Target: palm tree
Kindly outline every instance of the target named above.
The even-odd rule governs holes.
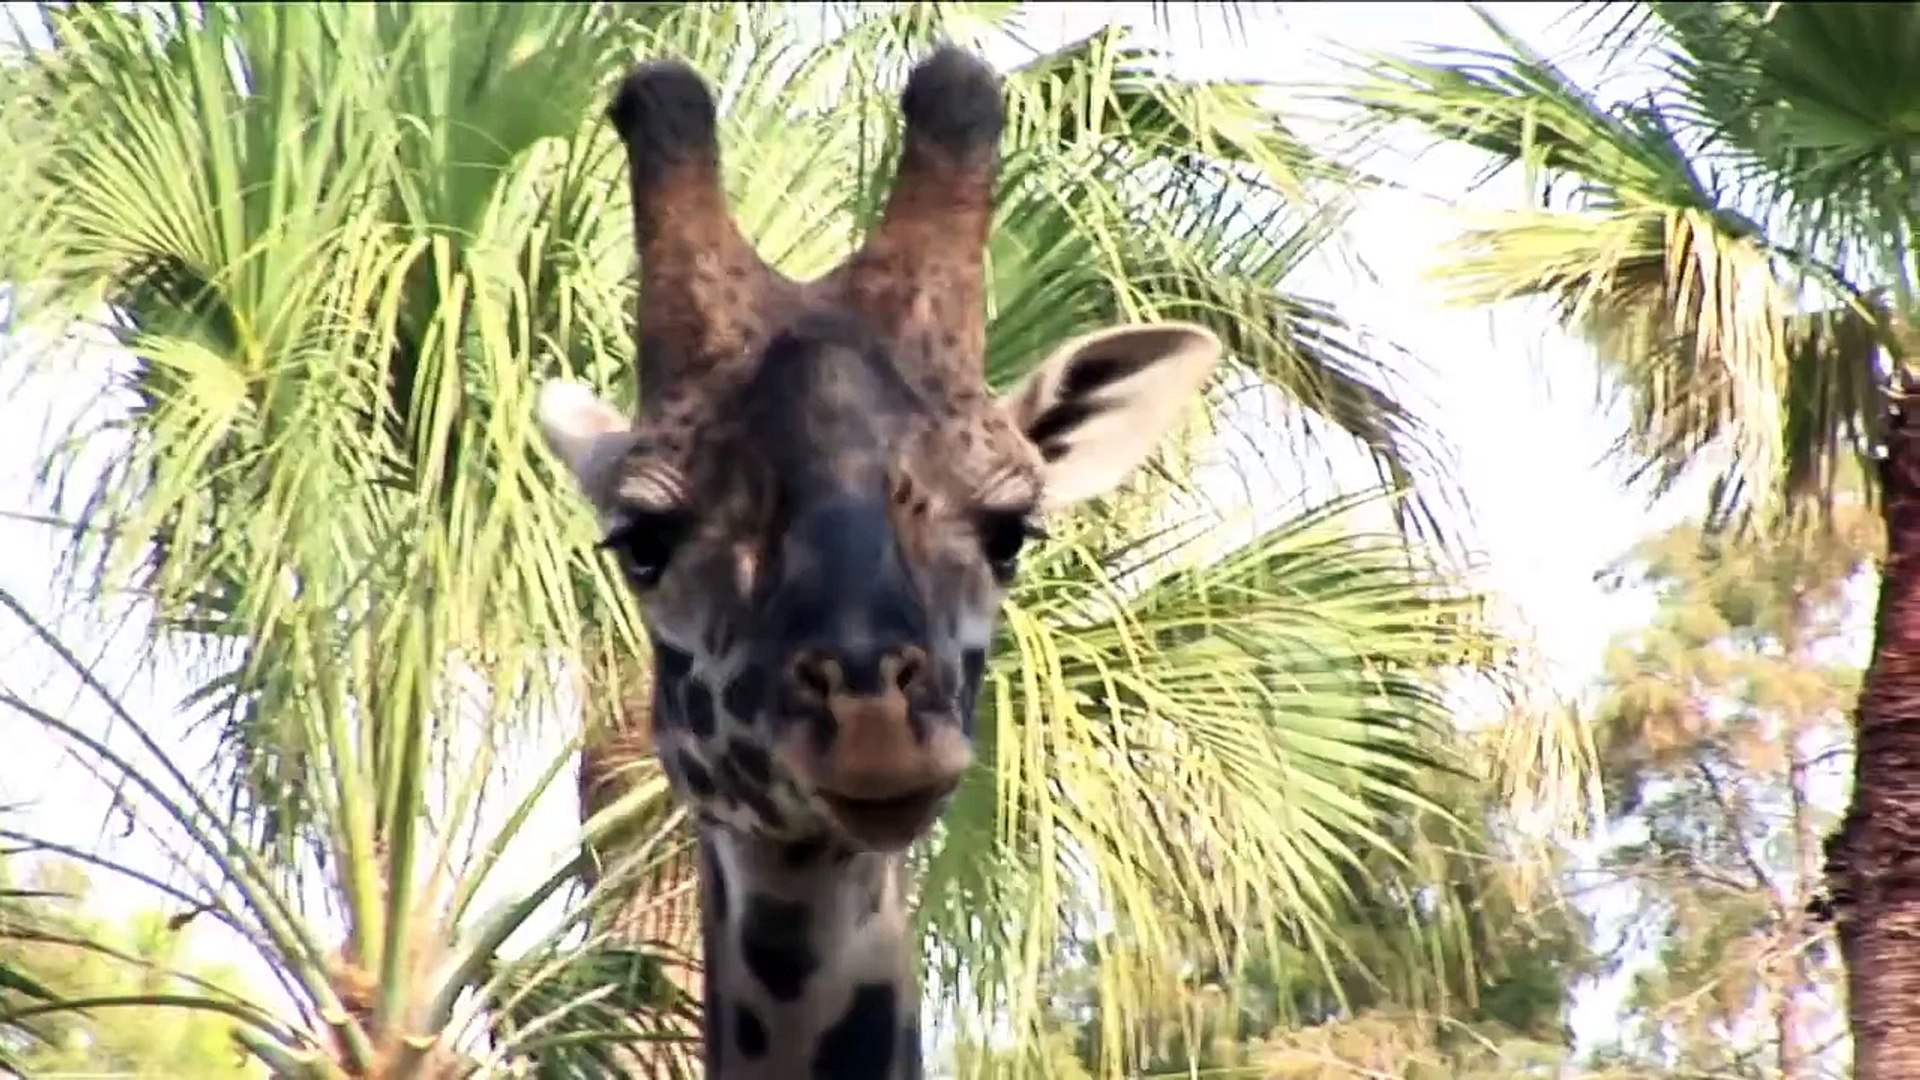
[[[1907,1022],[1920,961],[1911,943],[1920,919],[1920,893],[1909,884],[1920,850],[1920,636],[1920,417],[1913,411],[1920,213],[1913,176],[1920,9],[1908,4],[1754,3],[1616,6],[1601,45],[1617,56],[1649,56],[1662,78],[1644,98],[1613,102],[1578,84],[1489,19],[1505,46],[1495,53],[1450,49],[1416,59],[1378,58],[1345,98],[1381,121],[1405,121],[1528,170],[1532,204],[1475,225],[1448,256],[1444,274],[1469,303],[1543,297],[1565,325],[1590,340],[1630,422],[1615,448],[1649,491],[1663,493],[1686,473],[1712,470],[1715,526],[1760,529],[1815,523],[1859,481],[1877,498],[1888,532],[1874,651],[1857,710],[1856,772],[1850,813],[1827,845],[1828,888],[1847,965],[1858,1074],[1864,1078],[1920,1076],[1920,1031]]]
[[[222,726],[221,774],[200,789],[142,788],[219,866],[190,898],[260,941],[305,1012],[297,1025],[241,1010],[250,1046],[287,1071],[316,1060],[350,1076],[438,1075],[490,1053],[453,1040],[469,1018],[502,1058],[606,1072],[605,1043],[683,1032],[687,917],[674,814],[649,758],[634,618],[537,443],[530,394],[541,378],[564,373],[627,391],[630,254],[617,153],[599,117],[605,86],[636,54],[685,56],[722,88],[729,187],[743,228],[783,272],[806,277],[844,256],[873,210],[892,134],[892,87],[932,39],[987,40],[1020,14],[1006,5],[299,5],[182,6],[160,16],[89,6],[43,8],[56,48],[29,53],[9,74],[28,89],[6,107],[17,214],[0,231],[24,320],[107,325],[121,351],[111,414],[75,442],[116,452],[73,511],[75,583],[152,605],[152,641],[190,650],[207,673],[188,706]],[[1080,328],[1124,318],[1188,318],[1217,328],[1230,343],[1238,376],[1364,450],[1398,498],[1345,499],[1281,521],[1226,557],[1195,546],[1193,500],[1171,500],[1189,460],[1059,533],[1009,604],[1004,659],[981,715],[983,771],[964,789],[920,880],[930,986],[961,1018],[1038,1036],[1056,946],[1100,919],[1129,925],[1126,950],[1101,959],[1110,1072],[1124,1068],[1124,1034],[1185,950],[1263,938],[1326,956],[1347,868],[1390,851],[1393,808],[1421,803],[1411,774],[1448,754],[1445,672],[1483,666],[1490,643],[1475,602],[1417,547],[1431,444],[1335,312],[1285,291],[1286,277],[1337,218],[1340,169],[1309,154],[1246,87],[1178,83],[1116,27],[1011,72],[1006,166],[994,243],[990,373],[1001,384]],[[503,773],[540,727],[567,713],[569,687],[586,701],[581,777],[588,857],[483,915],[475,900],[532,797]],[[505,959],[501,943],[572,876],[593,887],[542,945]],[[12,699],[116,776],[143,768],[50,709]],[[340,911],[337,928],[295,916],[303,895]],[[504,794],[513,813],[482,835],[478,806]],[[164,724],[126,719],[163,759]],[[1164,808],[1163,841],[1144,843],[1138,820]],[[1402,530],[1367,523],[1380,504],[1400,513]]]

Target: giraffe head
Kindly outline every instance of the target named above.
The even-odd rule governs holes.
[[[547,383],[538,402],[543,434],[593,506],[637,599],[656,655],[655,742],[675,791],[702,819],[761,836],[892,852],[928,830],[972,759],[973,713],[999,606],[1042,515],[1109,490],[1145,458],[1197,398],[1222,352],[1212,333],[1184,323],[1115,327],[1062,344],[1004,397],[984,381],[984,261],[1003,112],[998,78],[978,59],[944,48],[913,70],[901,100],[906,124],[899,167],[882,217],[861,248],[829,275],[804,283],[785,278],[761,260],[733,223],[720,182],[715,103],[699,76],[679,62],[646,63],[625,78],[608,112],[627,150],[639,267],[639,416],[627,416],[575,382]]]

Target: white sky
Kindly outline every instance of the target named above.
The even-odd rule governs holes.
[[[1655,512],[1620,491],[1617,475],[1596,466],[1611,434],[1593,408],[1591,367],[1585,352],[1540,317],[1520,309],[1476,312],[1447,308],[1423,280],[1455,224],[1436,197],[1458,198],[1480,163],[1470,152],[1430,153],[1402,173],[1424,194],[1371,194],[1353,223],[1352,242],[1378,279],[1366,284],[1338,267],[1321,267],[1296,279],[1295,290],[1334,302],[1350,321],[1411,351],[1428,374],[1406,373],[1432,405],[1428,415],[1450,443],[1473,518],[1468,530],[1484,566],[1484,579],[1524,619],[1561,691],[1575,692],[1594,677],[1607,639],[1646,616],[1644,597],[1607,597],[1593,581],[1594,573],[1642,536],[1694,510],[1695,499],[1675,499]],[[1240,45],[1218,30],[1175,41],[1175,61],[1188,74],[1242,76],[1283,83],[1327,77],[1333,70],[1315,55],[1335,46],[1395,51],[1435,42],[1493,47],[1494,40],[1463,3],[1304,3],[1253,12]],[[97,788],[17,718],[0,715],[0,803],[34,800],[32,829],[54,831],[85,845],[100,837],[104,803]],[[23,364],[17,351],[0,356],[0,511],[41,507],[29,490],[49,400],[90,393],[73,378],[14,389],[12,375]],[[40,612],[68,603],[47,590],[53,543],[41,527],[0,519],[0,584]],[[1543,51],[1560,58],[1572,38],[1566,4],[1489,4],[1502,20]],[[568,849],[578,828],[570,776],[535,813],[529,872]],[[1072,4],[1047,12],[1065,32],[1083,33],[1105,17],[1144,22],[1144,6]],[[0,684],[31,691],[39,669],[0,630]],[[1574,1020],[1583,1040],[1610,1028],[1613,990],[1585,995]],[[162,712],[180,697],[182,683],[164,673],[157,684],[134,688],[129,699],[139,708]],[[206,758],[207,738],[190,735],[177,750],[194,765]],[[1512,197],[1511,187],[1497,187],[1473,201],[1496,205]],[[1577,78],[1594,72],[1592,60],[1564,58]],[[149,902],[131,891],[107,897],[116,907]],[[1281,495],[1297,494],[1300,481],[1275,474]],[[110,659],[116,650],[94,636],[95,650]]]

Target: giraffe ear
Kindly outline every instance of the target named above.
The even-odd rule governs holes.
[[[537,421],[548,446],[565,465],[584,489],[594,492],[606,467],[632,446],[632,422],[620,410],[601,399],[585,384],[572,380],[556,379],[545,382],[539,391],[536,407]]]
[[[1017,428],[1037,447],[1043,460],[1043,509],[1058,509],[1108,492],[1144,461],[1185,415],[1214,371],[1224,350],[1217,336],[1204,328],[1182,322],[1112,327],[1081,337],[1055,350],[1003,399],[1001,405]]]

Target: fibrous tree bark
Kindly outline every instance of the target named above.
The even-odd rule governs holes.
[[[1846,963],[1856,1076],[1861,1080],[1909,1080],[1920,1075],[1920,392],[1920,385],[1910,379],[1891,410],[1879,488],[1886,531],[1886,547],[1872,653],[1856,711],[1855,775],[1851,804],[1840,829],[1828,839],[1826,870],[1838,940]]]

